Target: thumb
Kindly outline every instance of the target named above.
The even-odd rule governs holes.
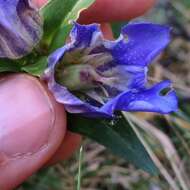
[[[59,146],[65,134],[66,128],[66,116],[63,107],[57,104],[53,98],[48,93],[40,82],[35,78],[22,74],[17,74],[13,75],[10,75],[0,80],[0,147],[0,190],[8,190],[14,188],[49,160]]]

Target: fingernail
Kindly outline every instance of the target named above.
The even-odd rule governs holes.
[[[35,79],[26,75],[16,74],[18,75],[13,75],[0,80],[0,145],[0,155],[5,155],[9,158],[14,158],[20,156],[24,156],[30,154],[34,154],[47,145],[50,134],[53,126],[54,120],[54,111],[51,103],[49,98],[41,84]],[[5,159],[0,158],[0,162]]]

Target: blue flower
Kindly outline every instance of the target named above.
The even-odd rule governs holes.
[[[25,55],[30,52],[33,48],[39,41],[42,35],[42,21],[39,13],[32,3],[32,1],[30,0],[0,0],[0,57],[3,58],[7,58],[16,59],[21,57]]]
[[[87,25],[80,25],[75,23],[70,35],[71,42],[62,47],[49,56],[49,63],[44,75],[48,83],[49,88],[53,93],[57,101],[63,104],[68,112],[81,114],[88,117],[113,117],[115,111],[136,111],[157,112],[163,114],[169,113],[177,110],[177,99],[174,90],[172,89],[170,81],[164,81],[148,88],[147,79],[148,66],[151,62],[166,46],[170,40],[170,29],[164,26],[148,23],[136,23],[127,25],[122,29],[120,37],[114,41],[109,41],[104,39],[101,31],[99,25],[95,24]]]

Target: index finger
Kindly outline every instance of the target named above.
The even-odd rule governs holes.
[[[79,21],[81,23],[86,23],[84,24],[95,22],[100,23],[107,22],[120,21],[124,21],[141,15],[153,6],[155,2],[155,0],[96,0],[95,3],[86,10],[83,11],[80,16]],[[33,0],[39,7],[41,6],[49,0]]]
[[[156,0],[96,0],[94,4],[86,10],[83,11],[80,16],[79,22],[84,23],[90,23],[94,22],[101,23],[106,22],[121,21],[125,21],[130,19],[141,15],[144,13],[154,5],[155,1]]]

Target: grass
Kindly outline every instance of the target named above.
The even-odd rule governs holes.
[[[76,190],[81,190],[81,180],[82,176],[81,171],[82,173],[82,167],[83,153],[83,146],[81,146],[79,153],[79,164],[78,169],[77,182],[77,186]]]

